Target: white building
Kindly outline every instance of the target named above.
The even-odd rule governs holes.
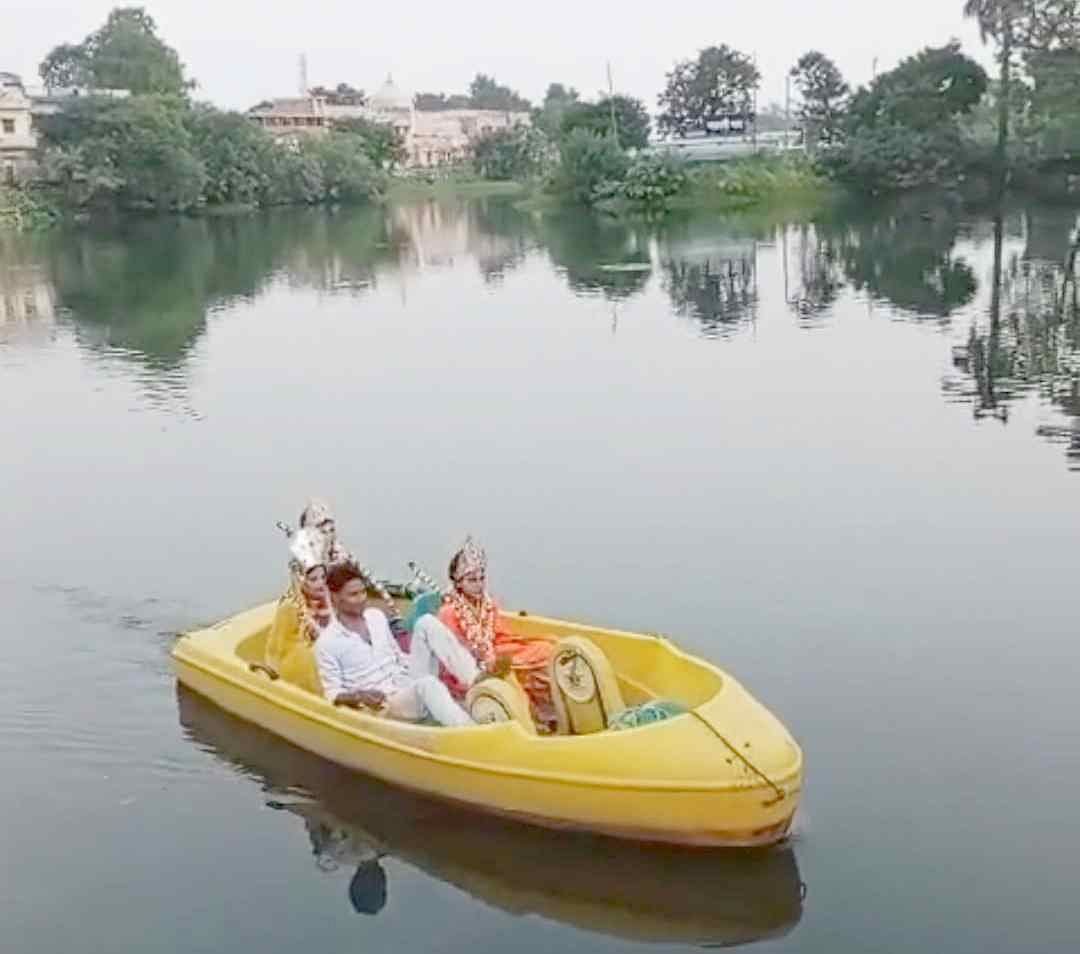
[[[34,168],[37,143],[37,124],[40,117],[58,112],[65,104],[77,97],[97,97],[124,98],[131,94],[126,90],[92,89],[81,87],[57,88],[26,88],[17,74],[0,72],[0,183],[11,183],[29,174]]]
[[[431,167],[457,163],[467,158],[473,141],[484,133],[530,123],[528,112],[464,109],[441,111],[420,111],[415,108],[412,96],[399,87],[390,76],[363,106],[334,104],[321,97],[312,96],[272,100],[249,111],[250,117],[277,137],[296,142],[299,136],[325,134],[336,121],[352,118],[361,118],[394,126],[401,133],[407,156],[406,164],[411,167]]]
[[[0,183],[12,183],[28,172],[32,167],[37,142],[33,127],[32,104],[18,76],[12,73],[0,73]]]

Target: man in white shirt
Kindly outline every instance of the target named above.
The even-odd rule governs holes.
[[[472,655],[449,629],[431,615],[420,618],[413,630],[409,658],[400,651],[383,611],[367,605],[367,584],[353,565],[335,566],[328,578],[337,618],[323,630],[314,648],[324,696],[337,704],[383,709],[390,717],[414,722],[429,717],[445,727],[474,724],[468,714],[457,703],[437,675],[440,662],[463,684],[471,686],[481,674]]]

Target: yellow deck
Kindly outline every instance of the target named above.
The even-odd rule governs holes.
[[[624,731],[565,737],[531,736],[514,722],[455,729],[412,724],[333,706],[317,695],[249,670],[249,662],[259,662],[276,604],[267,604],[180,639],[172,652],[180,681],[226,710],[326,759],[408,789],[545,826],[578,829],[642,840],[703,845],[752,845],[776,842],[787,833],[800,796],[803,754],[781,723],[728,674],[675,648],[667,639],[597,628],[534,616],[506,616],[507,626],[519,635],[583,635],[597,644],[612,662],[627,704],[654,698],[678,700],[693,711],[659,723]]]

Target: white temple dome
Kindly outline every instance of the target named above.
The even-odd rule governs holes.
[[[374,108],[380,110],[410,110],[412,106],[412,97],[394,83],[392,76],[388,76],[386,81],[382,85],[377,92],[373,94],[370,100],[370,105]]]

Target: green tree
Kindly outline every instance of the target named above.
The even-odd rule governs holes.
[[[856,190],[874,194],[900,192],[925,187],[949,187],[955,185],[968,157],[965,140],[954,126],[943,124],[926,131],[892,123],[858,129],[848,135],[841,150],[826,155],[825,162],[834,175]]]
[[[565,136],[576,129],[584,128],[598,135],[616,134],[619,145],[625,148],[644,149],[648,144],[650,128],[650,119],[644,105],[640,100],[624,95],[601,98],[597,103],[576,103],[566,110],[562,121],[561,134]]]
[[[657,121],[662,130],[682,135],[694,129],[705,129],[708,124],[735,117],[752,120],[754,92],[760,83],[760,73],[751,58],[725,45],[704,48],[695,60],[680,61],[667,75],[665,89],[658,99],[662,111]]]
[[[121,100],[88,99],[72,105],[59,114],[42,118],[41,145],[48,158],[45,175],[54,175],[69,199],[81,195],[81,204],[95,204],[110,196],[123,208],[158,210],[185,210],[200,203],[207,175],[187,124],[189,110],[187,102],[174,97],[144,96]]]
[[[851,100],[845,119],[845,142],[842,150],[827,156],[826,163],[838,177],[866,192],[886,192],[953,183],[972,157],[973,145],[961,132],[960,119],[967,117],[981,100],[987,88],[987,74],[977,63],[962,54],[956,42],[940,48],[929,48],[903,61],[897,68],[878,77],[870,86],[860,89]]]
[[[791,73],[802,100],[796,112],[808,145],[812,148],[819,143],[829,145],[837,141],[841,135],[843,115],[849,88],[836,65],[830,58],[818,51],[809,51],[800,58]]]
[[[205,171],[185,123],[184,110],[169,98],[145,96],[118,102],[106,115],[104,133],[111,141],[113,159],[124,181],[120,194],[121,201],[127,208],[165,211],[182,211],[200,204],[205,180]]]
[[[571,132],[561,144],[559,164],[554,177],[555,190],[577,202],[588,205],[616,194],[621,188],[630,164],[626,155],[609,135],[597,135],[588,129],[580,128]]]
[[[322,199],[326,201],[354,203],[380,199],[385,191],[385,176],[365,153],[359,138],[346,134],[339,134],[316,139],[305,140],[302,146],[302,153],[314,158],[320,167],[323,190]]]
[[[403,135],[399,130],[389,123],[376,122],[360,117],[352,117],[336,121],[333,128],[336,133],[350,135],[377,169],[390,170],[405,162],[408,156]]]
[[[203,194],[204,201],[211,204],[228,204],[261,205],[281,200],[272,195],[273,152],[279,148],[266,132],[239,113],[219,111],[207,105],[200,105],[191,110],[186,117],[186,124],[190,132],[193,147],[203,164],[205,175]]]
[[[986,92],[988,79],[984,69],[976,62],[962,53],[956,41],[939,48],[928,48],[901,62],[895,69],[876,78],[870,86],[861,88],[852,98],[846,116],[847,132],[855,132],[865,127],[897,125],[913,129],[931,129],[943,123],[950,123],[971,112]]]
[[[414,106],[419,111],[431,112],[470,108],[472,104],[470,97],[463,94],[455,94],[449,95],[442,93],[421,92],[414,96]]]
[[[534,174],[540,167],[543,156],[543,144],[537,130],[523,125],[491,131],[477,138],[472,144],[472,158],[477,171],[483,178],[494,180],[523,180]]]
[[[62,44],[49,53],[38,69],[43,80],[48,86],[82,85],[130,90],[133,94],[183,94],[195,84],[185,79],[183,67],[176,52],[157,36],[155,21],[140,7],[114,8],[103,26],[78,45]]]
[[[357,89],[346,83],[339,83],[336,87],[330,88],[319,86],[314,87],[309,91],[312,96],[324,99],[328,104],[346,106],[364,106],[367,101],[367,97],[363,90]]]
[[[989,38],[993,38],[998,47],[999,84],[996,157],[1000,192],[1005,189],[1008,176],[1007,161],[1010,124],[1010,102],[1012,95],[1013,58],[1018,24],[1025,0],[965,0],[963,10],[965,17],[977,20],[984,43]]]
[[[579,92],[572,87],[567,87],[560,83],[551,83],[546,92],[542,107],[534,112],[533,123],[552,139],[556,139],[561,134],[564,115],[580,101]]]
[[[529,111],[532,107],[528,100],[522,97],[515,91],[506,86],[498,84],[494,78],[485,74],[478,73],[470,85],[469,90],[470,103],[472,108],[509,111]]]
[[[39,66],[39,73],[45,86],[49,88],[58,88],[84,86],[92,83],[92,76],[84,45],[61,44],[54,48],[45,58]]]
[[[1026,50],[1048,50],[1066,48],[1080,49],[1080,0],[1026,0],[1020,33],[1021,46]]]
[[[1080,151],[1080,48],[1059,48],[1043,50],[1032,50],[1024,57],[1031,82],[1026,132],[1030,140],[1029,144],[1039,159],[1055,159]]]
[[[57,191],[61,204],[67,209],[82,209],[111,205],[124,183],[105,143],[98,141],[91,141],[84,144],[77,144],[64,148],[48,146],[40,150],[38,175],[41,182]]]
[[[280,148],[275,151],[270,173],[272,201],[278,204],[314,205],[325,201],[327,193],[321,158],[312,146],[312,141],[306,140],[298,149]]]

